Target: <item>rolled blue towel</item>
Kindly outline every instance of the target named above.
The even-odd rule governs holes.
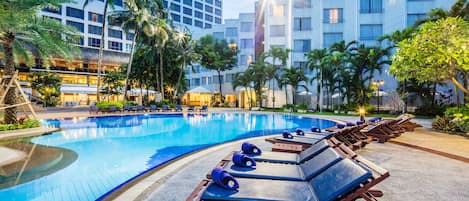
[[[369,121],[373,123],[378,122],[378,118],[376,117],[369,120]]]
[[[256,163],[253,158],[250,157],[244,154],[237,152],[233,154],[232,160],[235,165],[242,167],[249,167],[256,166]]]
[[[282,132],[283,138],[293,139],[293,135],[289,132],[286,130]]]
[[[296,135],[304,136],[305,134],[303,130],[299,128],[298,128],[294,131],[298,134]]]
[[[378,121],[382,121],[384,119],[381,117],[377,117]]]
[[[362,121],[358,121],[357,120],[356,125],[361,125],[365,123]]]
[[[346,126],[351,127],[356,125],[352,122],[346,122]]]
[[[344,124],[337,124],[337,128],[341,129],[345,128],[346,125]]]
[[[245,142],[243,143],[241,148],[242,148],[243,153],[247,154],[251,154],[260,155],[262,153],[261,149],[257,147],[257,146],[253,144],[248,142]]]
[[[216,184],[223,188],[230,190],[235,190],[239,188],[239,184],[237,180],[225,170],[223,168],[217,167],[218,168],[214,168],[211,173],[211,177],[215,184]]]
[[[318,127],[313,126],[312,128],[311,126],[311,131],[314,132],[321,133],[321,129]]]

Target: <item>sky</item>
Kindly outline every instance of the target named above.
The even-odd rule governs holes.
[[[223,3],[223,18],[226,19],[233,19],[238,18],[239,13],[241,12],[245,13],[246,12],[254,12],[254,4],[255,0],[224,0]]]

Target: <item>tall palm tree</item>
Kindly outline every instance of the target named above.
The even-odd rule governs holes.
[[[267,80],[267,76],[265,72],[265,68],[269,65],[265,61],[266,56],[265,54],[261,54],[259,58],[255,62],[251,63],[245,72],[245,74],[248,74],[250,79],[252,83],[252,88],[253,86],[256,96],[257,106],[262,107],[262,90]]]
[[[155,38],[156,42],[155,45],[159,50],[159,68],[160,72],[159,76],[160,80],[160,91],[162,95],[163,100],[165,96],[164,87],[164,68],[163,64],[164,60],[164,52],[167,44],[170,39],[170,35],[172,31],[171,27],[167,24],[165,20],[161,19],[156,21],[155,25],[154,29],[155,33]],[[157,78],[158,76],[158,72],[156,72]]]
[[[134,35],[132,39],[132,43],[128,65],[126,71],[126,75],[124,89],[124,99],[127,100],[127,90],[129,81],[129,77],[132,70],[132,63],[136,41],[140,31],[148,32],[153,29],[150,18],[158,18],[162,19],[166,16],[165,10],[161,1],[135,0],[127,0],[125,2],[126,10],[119,11],[115,11],[109,15],[110,21],[114,24],[120,24],[124,31],[128,34],[130,30],[134,30]]]
[[[272,59],[272,64],[271,66],[267,68],[267,72],[268,80],[270,81],[269,86],[270,89],[272,94],[272,108],[274,108],[275,102],[274,86],[275,76],[280,69],[285,68],[288,60],[291,49],[286,49],[279,47],[275,46],[271,46],[269,51],[266,54],[267,57],[271,57]],[[277,64],[276,60],[280,60],[280,64]]]
[[[250,111],[252,107],[252,99],[251,94],[249,90],[251,88],[252,80],[251,74],[247,73],[245,73],[237,72],[234,76],[232,83],[233,90],[236,90],[237,87],[243,87],[247,95],[248,101],[248,107]]]
[[[307,78],[303,69],[299,67],[290,67],[292,68],[287,68],[283,69],[284,73],[282,76],[286,83],[292,87],[292,96],[293,104],[296,104],[296,100],[295,95],[296,95],[296,91],[301,87],[308,91],[308,89],[306,85],[301,83],[305,82],[307,82]]]
[[[66,0],[16,1],[9,0],[0,2],[0,45],[4,50],[5,65],[4,74],[11,77],[15,72],[15,61],[22,60],[31,65],[34,60],[33,57],[41,59],[47,66],[51,63],[54,63],[54,57],[59,57],[64,58],[69,61],[79,54],[79,49],[69,42],[76,43],[79,38],[76,29],[65,25],[55,20],[38,16],[37,12],[44,7],[57,8],[63,3],[71,2]],[[4,121],[8,124],[12,124],[17,123],[16,107],[10,107],[5,110]],[[15,87],[11,87],[6,93],[4,105],[15,105],[17,92]],[[7,83],[12,79],[8,78],[3,81]]]
[[[336,52],[332,52],[325,57],[324,59],[326,64],[327,64],[332,67],[334,72],[334,76],[333,76],[335,81],[332,85],[331,87],[333,88],[332,93],[337,89],[338,90],[339,98],[339,107],[338,112],[340,113],[341,112],[340,107],[342,100],[343,96],[343,89],[342,82],[343,74],[345,74],[345,60],[346,54],[342,52],[338,51],[334,51]]]
[[[315,49],[305,54],[306,58],[307,56],[307,61],[306,65],[311,71],[315,73],[311,79],[310,81],[311,85],[316,79],[317,83],[317,101],[316,110],[319,111],[321,110],[320,105],[322,97],[322,88],[324,84],[323,76],[323,71],[324,71],[326,67],[324,58],[328,55],[328,52],[326,48],[322,48],[324,49]]]
[[[182,32],[176,34],[176,41],[179,57],[182,61],[182,64],[180,68],[177,82],[175,92],[176,95],[180,94],[179,93],[180,84],[184,70],[187,66],[192,64],[192,62],[196,62],[199,58],[198,59],[198,55],[195,51],[196,43],[196,41],[192,40],[192,36]]]

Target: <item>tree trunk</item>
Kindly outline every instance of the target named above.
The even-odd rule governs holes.
[[[183,64],[179,73],[177,82],[175,92],[176,96],[180,97],[179,96],[179,88],[182,77],[183,72],[185,67],[186,67],[186,61],[184,57],[183,62]]]
[[[407,113],[408,109],[407,110],[408,106],[408,98],[406,94],[405,95],[406,91],[406,86],[407,88],[406,84],[407,86],[407,80],[404,80],[403,84],[403,88],[404,102],[404,111],[402,112]]]
[[[13,75],[15,71],[14,60],[13,49],[12,45],[14,40],[15,40],[15,36],[11,33],[7,33],[8,35],[6,43],[4,43],[4,51],[6,63],[5,71],[5,75],[8,76],[13,76]],[[4,119],[4,123],[7,124],[16,124],[17,122],[17,109],[16,107],[13,107],[5,109]],[[16,94],[17,94],[15,85],[13,85],[6,93],[5,99],[4,102],[5,105],[12,105],[16,104]],[[10,83],[11,78],[7,78],[2,82],[6,83]]]
[[[464,88],[469,89],[469,74],[465,73],[464,75],[463,73],[463,84]],[[468,103],[469,101],[469,94],[465,94],[464,99],[464,103]]]
[[[433,109],[436,103],[436,95],[437,83],[435,82],[433,83],[432,96],[432,104],[431,102],[432,107]]]
[[[296,87],[293,87],[292,85],[292,102],[294,106],[296,103],[296,96],[295,98],[296,92]]]
[[[128,82],[131,71],[131,70],[133,59],[134,50],[137,37],[138,33],[138,25],[136,25],[134,29],[134,36],[132,41],[132,45],[130,54],[129,61],[127,68],[125,83],[124,88],[124,101],[126,101],[128,100],[127,93]]]
[[[164,75],[163,71],[164,73],[163,66],[163,48],[164,50],[163,46],[160,51],[160,86],[163,100],[165,96],[164,87]]]
[[[217,71],[218,75],[219,88],[220,94],[221,103],[224,103],[224,100],[222,90],[222,86],[221,73],[218,69]]]
[[[102,63],[104,47],[105,36],[106,24],[107,8],[108,10],[109,1],[107,0],[105,0],[104,5],[103,18],[102,25],[102,29],[100,45],[98,56],[98,60],[97,79],[97,88],[96,101],[99,102],[100,98],[100,93],[101,77]]]

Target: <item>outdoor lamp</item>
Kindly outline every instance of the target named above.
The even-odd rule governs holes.
[[[360,116],[360,121],[364,122],[365,120],[365,118],[366,110],[364,106],[360,106],[358,110],[358,112]]]

